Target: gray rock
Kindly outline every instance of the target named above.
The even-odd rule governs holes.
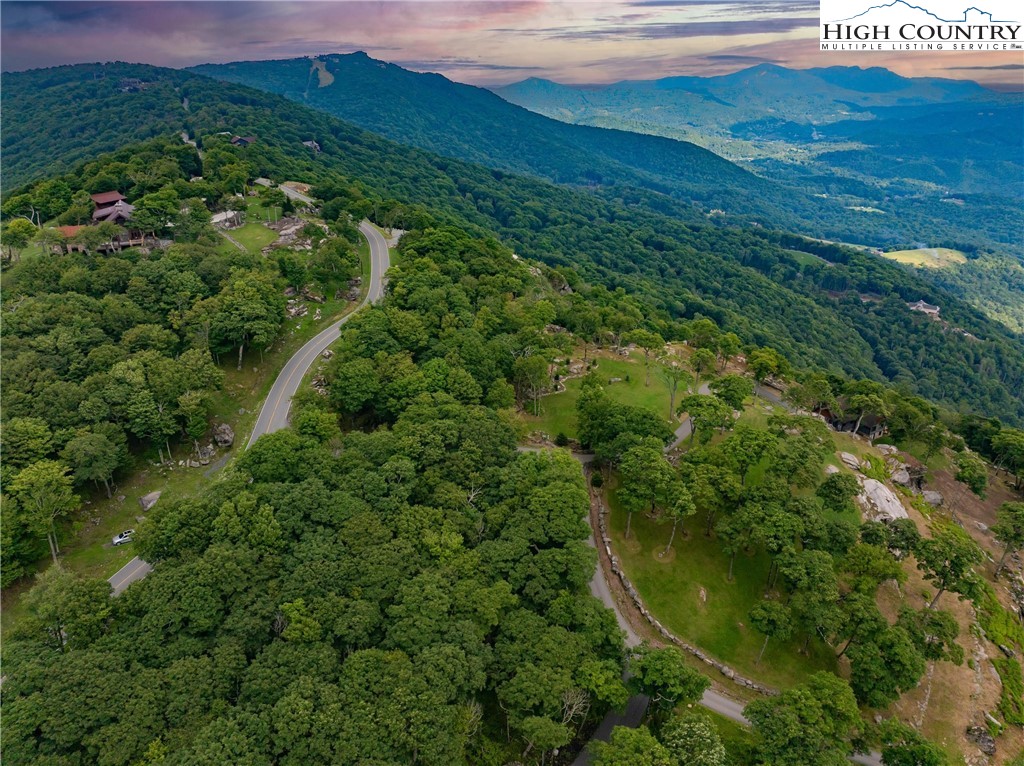
[[[161,491],[155,491],[141,497],[139,501],[141,507],[143,511],[148,511],[154,506],[161,496]]]
[[[825,466],[825,474],[830,476],[835,474],[840,473],[840,468],[830,464]]]
[[[229,447],[233,444],[234,438],[234,433],[232,428],[226,423],[221,423],[214,428],[214,439],[218,446],[223,447]]]
[[[1016,654],[1014,650],[1002,644],[999,644],[998,647],[1008,658],[1015,658]]]
[[[936,507],[943,505],[944,499],[940,492],[931,490],[925,490],[922,494],[924,501]]]
[[[883,444],[879,445],[875,445],[878,451],[885,455],[890,455],[899,452],[898,448],[892,445]]]
[[[891,478],[894,483],[907,487],[911,485],[910,473],[905,468],[900,468],[892,474]]]
[[[861,478],[862,490],[858,498],[861,504],[873,520],[884,521],[891,521],[897,519],[909,518],[906,510],[895,493],[883,483],[871,478]]]
[[[860,460],[853,454],[846,452],[839,452],[839,457],[845,465],[853,470],[860,470],[861,466]]]
[[[976,744],[985,755],[994,756],[996,752],[996,742],[986,728],[979,726],[971,726],[967,728],[966,734],[968,739]]]

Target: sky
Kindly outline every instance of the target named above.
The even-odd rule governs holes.
[[[1024,56],[1021,52],[945,53],[910,52],[822,53],[817,44],[818,0],[600,0],[595,2],[523,0],[386,0],[373,2],[4,2],[0,3],[0,68],[9,71],[74,63],[118,60],[176,67],[243,60],[278,59],[359,50],[410,69],[438,72],[456,81],[487,86],[540,77],[573,84],[597,84],[629,79],[652,79],[666,76],[723,74],[766,62],[797,68],[840,65],[883,66],[906,76],[938,76],[974,80],[1000,89],[1024,90]]]

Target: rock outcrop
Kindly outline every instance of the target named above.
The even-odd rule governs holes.
[[[214,428],[213,435],[214,440],[218,446],[223,448],[230,447],[233,443],[235,436],[232,428],[226,423],[221,423]]]
[[[858,477],[862,486],[862,491],[858,496],[858,500],[870,518],[876,521],[891,521],[897,519],[909,518],[906,510],[894,492],[881,482],[875,479],[863,477]]]
[[[139,502],[143,511],[148,511],[154,506],[161,496],[161,491],[155,491],[150,493],[149,493],[140,498]]]

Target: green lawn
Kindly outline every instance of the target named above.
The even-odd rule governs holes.
[[[796,262],[801,265],[817,265],[826,264],[829,262],[813,254],[801,251],[788,249],[784,251]]]
[[[921,248],[919,249],[895,251],[883,253],[883,257],[901,263],[920,267],[941,268],[956,264],[966,263],[966,256],[960,251],[948,248]]]
[[[672,551],[666,559],[659,557],[669,537],[669,526],[656,523],[643,514],[633,514],[631,540],[624,540],[626,518],[613,489],[609,494],[610,524],[613,544],[625,570],[654,615],[680,637],[704,649],[742,673],[774,686],[786,687],[802,682],[818,670],[835,670],[837,666],[833,651],[820,641],[811,640],[809,656],[798,653],[804,638],[801,634],[788,642],[771,642],[759,667],[754,665],[764,637],[748,625],[748,611],[762,598],[770,564],[770,558],[762,553],[737,556],[733,583],[727,580],[729,561],[715,539],[703,536],[703,517],[698,516],[688,521],[689,538],[681,539],[678,534]]]
[[[249,222],[240,227],[228,231],[227,233],[252,253],[257,254],[265,247],[277,239],[278,234],[261,223]]]
[[[658,376],[656,363],[652,362],[649,386],[645,386],[645,371],[642,352],[634,352],[628,359],[605,352],[593,357],[599,362],[595,371],[610,397],[617,401],[644,407],[659,414],[668,421],[670,396],[667,384]],[[576,405],[582,380],[574,377],[566,383],[566,391],[542,397],[540,401],[540,416],[525,415],[524,419],[529,430],[539,430],[553,437],[561,432],[573,439],[577,436]],[[677,401],[686,395],[683,382],[677,395]],[[582,360],[582,350],[578,348],[574,354],[574,361]],[[610,378],[621,378],[620,382],[610,383]]]

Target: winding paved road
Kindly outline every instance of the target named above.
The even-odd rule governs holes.
[[[340,335],[340,328],[360,309],[366,305],[380,300],[384,292],[384,276],[390,264],[390,256],[386,241],[381,233],[366,220],[359,224],[359,230],[368,241],[370,249],[370,280],[366,295],[356,310],[351,312],[321,332],[301,347],[287,362],[275,381],[260,413],[246,447],[250,446],[261,436],[287,427],[291,401],[306,374],[314,362]],[[136,556],[108,580],[112,587],[112,595],[117,596],[132,583],[145,577],[152,569],[151,565]],[[286,187],[281,187],[288,196],[311,205],[313,201],[307,196]]]
[[[287,427],[291,401],[306,374],[315,361],[340,335],[340,328],[363,306],[378,301],[384,294],[384,275],[390,264],[388,247],[382,234],[367,221],[363,221],[358,228],[369,243],[371,264],[369,284],[365,298],[358,308],[324,330],[309,341],[287,361],[274,383],[263,406],[247,445],[247,449],[261,436]]]

